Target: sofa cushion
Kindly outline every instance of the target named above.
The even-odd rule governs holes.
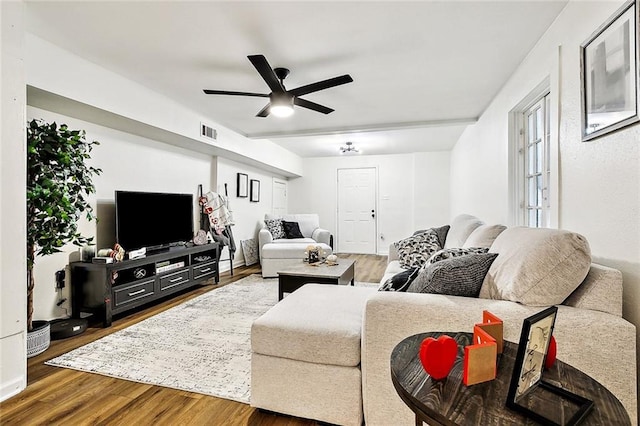
[[[495,253],[485,253],[483,254],[470,254],[458,257],[443,260],[435,263],[423,269],[410,286],[407,292],[440,294],[469,297],[478,297],[484,278],[492,263],[498,255]]]
[[[312,245],[321,247],[322,250],[330,254],[331,250],[330,246],[323,243],[317,243],[313,240],[309,238],[301,238],[297,239],[283,239],[275,240],[271,243],[264,245],[261,253],[262,259],[299,259],[300,263],[304,259],[307,246]]]
[[[444,226],[426,229],[415,231],[413,235],[424,232],[429,230],[433,230],[436,234],[438,238],[438,241],[441,247],[444,247],[448,232],[450,228],[450,225],[444,225]]]
[[[443,248],[463,247],[469,235],[478,227],[484,223],[481,220],[474,216],[466,214],[462,214],[453,219]]]
[[[267,228],[271,234],[273,239],[279,239],[286,238],[286,236],[283,225],[283,221],[280,219],[265,219],[265,224]]]
[[[407,291],[409,286],[417,276],[420,272],[420,268],[409,268],[398,273],[394,275],[388,279],[379,287],[379,291]]]
[[[578,234],[561,230],[518,227],[506,229],[499,235],[489,250],[499,254],[486,275],[480,294],[481,298],[508,300],[532,306],[546,306],[560,304],[579,286],[588,273],[591,262],[590,248],[586,239]]]
[[[364,307],[368,298],[377,289],[369,287],[340,286],[321,284],[306,284],[286,297],[264,314],[252,323],[251,342],[252,351],[260,354],[302,361],[317,364],[326,364],[352,367],[360,364],[361,339],[360,339]]]
[[[413,235],[405,239],[399,241],[394,244],[397,249],[399,261],[401,266],[406,268],[413,267],[422,267],[432,254],[441,249],[439,244],[437,234],[431,229],[424,232]]]
[[[489,248],[479,247],[470,247],[468,248],[455,248],[443,249],[438,251],[431,256],[423,267],[425,268],[436,262],[451,258],[463,256],[471,254],[483,254],[488,252]]]
[[[490,248],[493,243],[498,236],[507,228],[503,225],[480,225],[468,236],[463,246],[461,246],[465,248],[472,247],[481,247]]]
[[[284,221],[283,219],[282,224],[286,238],[289,239],[300,238],[304,238],[304,237],[300,230],[298,222],[294,222]]]

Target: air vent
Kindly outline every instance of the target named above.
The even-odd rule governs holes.
[[[213,128],[209,126],[204,123],[201,123],[200,130],[201,136],[215,141],[217,138],[217,131]]]

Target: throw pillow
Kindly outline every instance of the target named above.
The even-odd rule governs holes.
[[[418,268],[411,268],[394,275],[388,279],[379,287],[378,291],[392,291],[403,292],[407,291],[409,286],[417,276],[421,270]]]
[[[440,294],[457,296],[472,297],[478,297],[485,277],[491,265],[498,255],[497,253],[487,253],[483,254],[472,254],[448,259],[437,262],[422,270],[418,276],[408,288],[407,292]]]
[[[444,248],[463,247],[469,235],[478,227],[484,223],[482,221],[474,216],[466,214],[461,214],[453,219],[445,244]]]
[[[561,304],[582,282],[588,274],[591,264],[591,254],[589,245],[585,237],[576,233],[562,230],[520,227],[513,227],[503,231],[497,238],[489,250],[500,254],[499,258],[492,265],[485,279],[480,296],[484,298],[515,301],[528,306],[547,306]]]
[[[471,247],[484,247],[488,248],[492,245],[495,240],[507,227],[503,225],[481,225],[472,232],[468,237],[465,242],[463,246],[464,248]]]
[[[406,268],[419,267],[423,266],[432,254],[441,249],[439,244],[437,234],[431,229],[394,243],[396,249],[398,254],[398,259],[401,267]]]
[[[302,238],[304,238],[300,230],[298,222],[294,222],[282,221],[282,226],[284,230],[285,235],[287,239]]]
[[[444,226],[433,228],[429,228],[435,232],[438,238],[439,243],[441,247],[444,247],[448,232],[449,232],[450,226],[451,225],[444,225]],[[423,230],[419,230],[414,232],[414,236],[415,235],[426,231],[430,229],[427,229]]]
[[[283,224],[281,219],[265,219],[265,224],[267,228],[271,234],[273,239],[282,239],[287,238],[284,231]]]
[[[435,253],[429,258],[427,262],[422,268],[425,268],[436,262],[451,258],[464,256],[471,254],[483,254],[488,252],[489,248],[479,247],[471,247],[467,248],[456,248],[442,249]]]

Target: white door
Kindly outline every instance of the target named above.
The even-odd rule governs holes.
[[[338,215],[337,250],[342,253],[376,254],[376,168],[359,168],[357,169],[338,169]]]
[[[275,215],[282,215],[287,213],[287,182],[273,177],[273,198],[272,213]]]

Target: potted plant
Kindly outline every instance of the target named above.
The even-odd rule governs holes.
[[[94,175],[99,175],[102,170],[87,165],[86,160],[90,159],[90,153],[95,145],[99,145],[98,141],[86,142],[84,130],[69,130],[66,124],[49,123],[33,119],[27,126],[27,295],[28,356],[34,356],[49,348],[49,325],[47,321],[33,321],[34,262],[37,255],[45,255],[61,252],[60,248],[69,242],[82,247],[93,239],[84,237],[78,232],[78,221],[83,215],[89,220],[95,219],[92,207],[85,198],[96,191],[92,179]]]

